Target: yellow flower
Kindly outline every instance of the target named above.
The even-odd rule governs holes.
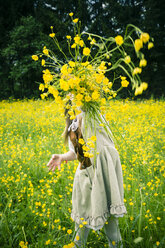
[[[112,241],[112,245],[115,246],[116,242],[115,244],[115,241]]]
[[[90,53],[90,49],[87,47],[86,46],[83,50],[83,55],[88,56]]]
[[[77,242],[80,238],[79,236],[76,236],[76,237]]]
[[[79,228],[82,228],[84,226],[81,224],[80,223]]]
[[[142,71],[142,69],[138,67],[136,67],[133,71],[132,73],[134,77],[135,74],[140,74]]]
[[[75,43],[78,44],[79,44],[80,40],[80,38],[77,34],[74,38]]]
[[[100,96],[100,93],[99,95],[98,91],[95,90],[92,94],[92,99],[96,101],[96,99],[97,101]]]
[[[143,59],[141,59],[139,63],[139,67],[145,67],[147,64],[147,60]]]
[[[68,83],[64,80],[62,79],[60,79],[60,85],[61,89],[65,90],[63,91],[68,91],[69,87]]]
[[[154,46],[153,42],[149,42],[148,45],[148,49],[151,49],[153,46],[154,48]]]
[[[50,239],[46,241],[45,244],[45,245],[49,245],[50,243]]]
[[[76,47],[76,43],[73,43],[71,47],[71,48],[75,48]]]
[[[46,55],[50,54],[49,53],[48,49],[45,47],[43,49],[43,53]]]
[[[148,88],[148,84],[145,82],[144,81],[141,85],[142,89],[145,90]]]
[[[37,61],[39,59],[37,55],[32,55],[32,59],[35,61]]]
[[[80,40],[79,44],[82,48],[84,45],[84,41],[82,40]]]
[[[52,81],[53,80],[53,76],[49,70],[47,69],[45,70],[43,70],[43,79],[45,83],[45,84]]]
[[[71,67],[75,67],[75,62],[71,61],[69,61],[70,68]]]
[[[24,241],[20,241],[19,244],[21,247],[24,246]]]
[[[103,80],[104,76],[103,74],[96,74],[96,82],[99,84],[101,84],[102,80]]]
[[[111,114],[109,113],[108,112],[105,116],[105,117],[107,121],[111,120]]]
[[[87,144],[90,148],[94,148],[95,146],[93,142],[92,141],[88,141]]]
[[[144,42],[142,43],[147,43],[149,41],[150,37],[148,33],[142,33],[140,37],[140,39]]]
[[[141,39],[136,39],[134,44],[135,46],[135,50],[138,52],[142,47],[143,49],[143,43]]]
[[[131,60],[130,56],[126,56],[124,60],[126,64],[127,63],[130,63],[131,61]]]
[[[73,12],[72,12],[68,14],[70,15],[69,16],[73,17],[71,16],[73,16]]]
[[[71,39],[71,36],[69,35],[66,36],[67,39]]]
[[[119,35],[115,37],[116,44],[120,46],[121,45],[122,45],[124,41],[122,36],[120,35]]]
[[[79,93],[78,95],[77,93],[76,99],[80,101],[83,99],[83,95]]]
[[[68,234],[71,234],[72,232],[71,228],[70,230],[69,228],[67,231]]]
[[[159,240],[158,242],[157,240],[156,245],[159,246],[160,244]]]
[[[101,98],[101,105],[105,105],[106,103],[106,99],[105,98]]]
[[[50,37],[53,38],[55,37],[55,33],[53,33],[49,34]]]
[[[43,67],[45,65],[45,61],[46,60],[42,59],[41,64]]]
[[[75,23],[77,23],[79,19],[77,18],[72,21]]]
[[[96,136],[91,136],[90,140],[91,139],[94,143],[97,139],[97,137]]]
[[[143,90],[143,88],[141,87],[137,87],[135,91],[135,96],[140,95],[142,94]]]
[[[44,84],[40,84],[39,86],[39,90],[41,90],[43,92],[45,88]]]
[[[91,39],[93,40],[89,43],[92,45],[96,43],[96,40],[95,39]]]
[[[61,73],[65,75],[69,74],[68,73],[67,68],[67,64],[66,64],[62,66],[61,69]]]
[[[88,147],[84,145],[82,146],[84,147],[82,147],[85,152],[86,150],[86,152],[90,150],[89,147]]]
[[[85,101],[87,102],[91,101],[91,97],[88,95],[89,96],[85,96]]]
[[[81,137],[78,142],[82,145],[86,144],[85,143],[83,139]]]
[[[122,80],[121,83],[122,87],[127,87],[129,83],[127,80]]]

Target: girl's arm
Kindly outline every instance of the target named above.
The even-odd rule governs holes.
[[[53,154],[51,159],[50,160],[47,165],[49,167],[49,171],[52,170],[54,172],[57,166],[60,171],[61,169],[61,162],[65,161],[69,161],[76,160],[77,158],[75,152],[74,152],[71,150],[66,153],[64,154]]]

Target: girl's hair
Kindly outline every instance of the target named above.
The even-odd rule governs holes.
[[[70,115],[68,113],[69,110],[66,108],[65,107],[64,116],[65,114],[66,124],[65,129],[63,133],[64,141],[65,145],[67,143],[68,139],[69,132],[68,131],[69,126],[72,124],[72,120],[70,120]],[[71,104],[71,102],[70,99],[68,104],[72,105]]]

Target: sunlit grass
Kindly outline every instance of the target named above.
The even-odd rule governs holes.
[[[34,247],[38,248],[45,247],[62,247],[72,242],[74,234],[74,224],[70,217],[72,188],[74,175],[78,162],[70,162],[62,164],[62,170],[54,173],[48,172],[46,165],[53,153],[62,153],[67,151],[67,147],[63,146],[63,140],[61,136],[65,126],[65,122],[56,104],[49,101],[19,101],[10,103],[6,101],[0,102],[0,247]],[[125,202],[128,214],[120,220],[121,233],[123,238],[124,247],[163,247],[165,229],[163,229],[164,201],[164,155],[165,145],[164,141],[165,121],[165,106],[164,101],[157,101],[149,100],[144,102],[124,101],[111,101],[110,106],[112,130],[117,139],[117,148],[119,152],[122,164],[124,178],[125,198]],[[101,233],[91,232],[88,241],[87,247],[108,247],[105,234],[101,231]],[[135,239],[141,236],[143,239]]]

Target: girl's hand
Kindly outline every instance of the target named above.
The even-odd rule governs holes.
[[[59,171],[60,169],[61,171],[61,168],[62,156],[59,154],[53,154],[51,159],[50,160],[47,165],[49,168],[49,172],[51,169],[54,173],[55,170],[57,166]]]

